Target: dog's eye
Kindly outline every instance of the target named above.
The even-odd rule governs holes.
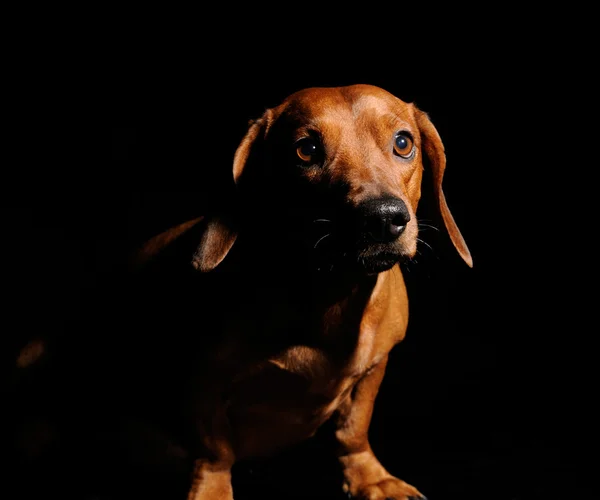
[[[394,152],[399,156],[405,158],[409,158],[412,153],[414,144],[412,138],[408,134],[404,132],[399,132],[396,136],[394,140]]]
[[[309,166],[313,165],[317,163],[320,152],[318,144],[311,138],[303,138],[296,143],[296,153],[299,158],[304,166]]]

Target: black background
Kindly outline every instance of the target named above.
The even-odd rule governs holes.
[[[121,264],[130,246],[221,201],[229,179],[233,153],[250,120],[294,91],[305,87],[367,83],[377,85],[428,112],[445,144],[448,162],[444,186],[448,203],[473,255],[474,269],[470,269],[457,257],[444,232],[425,232],[422,236],[433,248],[425,247],[407,275],[411,304],[411,319],[407,339],[395,349],[377,402],[370,433],[374,450],[389,471],[415,485],[431,499],[472,499],[591,498],[597,491],[589,483],[594,473],[588,458],[593,452],[594,354],[589,340],[596,326],[584,322],[584,287],[576,281],[589,275],[576,264],[587,257],[571,224],[588,200],[573,193],[571,181],[578,178],[571,153],[576,148],[572,110],[588,104],[572,74],[566,75],[553,64],[560,47],[532,41],[526,45],[485,42],[451,46],[440,40],[436,49],[415,43],[395,44],[373,54],[355,40],[351,47],[273,39],[270,50],[251,37],[226,50],[206,44],[198,51],[137,42],[109,55],[91,81],[68,80],[55,95],[51,90],[38,97],[44,115],[23,154],[35,164],[35,172],[24,161],[5,197],[9,245],[11,311],[18,316],[17,330],[63,329],[81,305],[81,296]],[[237,471],[238,498],[317,498],[328,473],[318,445],[309,443],[270,462]],[[54,123],[62,102],[56,95],[67,98],[73,117],[67,125]],[[439,225],[426,189],[420,211],[423,217]]]

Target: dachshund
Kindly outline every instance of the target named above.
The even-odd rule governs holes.
[[[126,335],[136,351],[110,363],[127,365],[131,386],[119,378],[120,387],[132,387],[113,407],[134,399],[148,419],[159,409],[169,414],[181,442],[185,441],[193,466],[187,500],[233,500],[231,469],[236,462],[250,458],[269,456],[313,436],[327,422],[331,429],[332,450],[341,469],[340,490],[350,498],[369,500],[412,500],[425,498],[417,488],[391,475],[375,456],[367,438],[369,425],[390,352],[405,337],[409,311],[407,293],[401,265],[416,256],[419,226],[416,214],[424,168],[430,169],[436,203],[453,246],[470,268],[472,257],[448,207],[442,188],[446,159],[441,138],[426,113],[376,86],[360,84],[341,87],[308,88],[296,92],[251,122],[233,157],[233,196],[214,210],[151,238],[136,254],[137,272],[143,273],[184,239],[190,246],[176,280],[170,270],[162,275],[160,300],[147,290],[156,289],[156,278],[148,278],[135,301],[135,324],[129,324]],[[108,396],[104,379],[91,389]],[[154,342],[158,350],[150,357],[148,346]],[[119,357],[114,344],[107,356]],[[165,359],[176,361],[164,369]],[[124,301],[129,317],[133,309]]]

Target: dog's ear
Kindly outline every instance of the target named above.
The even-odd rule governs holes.
[[[173,255],[173,248],[179,246],[183,247],[176,253],[190,251],[190,243],[195,246],[194,239],[197,243],[199,235],[201,241],[194,254],[192,260],[193,267],[203,272],[211,270],[221,262],[235,241],[236,233],[231,229],[231,225],[223,217],[212,217],[199,217],[170,228],[146,241],[139,247],[133,250],[129,258],[129,270],[136,271],[140,270],[151,262],[156,261],[159,256]]]
[[[244,137],[235,152],[233,166],[233,178],[236,185],[239,185],[242,175],[246,170],[246,165],[256,160],[262,153],[262,145],[272,122],[273,114],[272,110],[268,109],[259,119],[251,121],[248,129]]]
[[[175,226],[147,240],[133,250],[129,256],[129,270],[136,271],[141,269],[161,255],[170,248],[178,241],[184,239],[185,235],[191,235],[191,237],[198,237],[193,234],[195,229],[199,228],[205,217],[198,217]]]
[[[453,244],[464,261],[471,267],[473,266],[472,257],[464,239],[461,234],[451,213],[447,204],[442,188],[442,184],[446,163],[446,158],[442,141],[436,129],[425,112],[416,109],[416,118],[421,133],[422,141],[422,148],[429,160],[432,170],[434,186],[434,192],[438,202],[440,212],[446,228]]]
[[[194,268],[202,272],[206,272],[210,271],[219,265],[229,252],[237,238],[237,232],[231,219],[223,216],[211,216],[207,221],[199,244],[192,258],[192,264]]]
[[[238,235],[237,225],[239,221],[237,214],[240,195],[236,192],[229,205],[222,211],[228,215],[221,214],[208,218],[200,243],[192,259],[192,265],[201,272],[207,272],[218,266],[228,254],[236,240]],[[257,155],[271,120],[271,111],[267,110],[261,118],[250,122],[249,128],[234,154],[233,169],[233,178],[237,190],[245,168],[246,164],[250,162],[250,158]]]

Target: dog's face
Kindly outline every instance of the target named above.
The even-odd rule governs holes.
[[[424,113],[376,86],[358,85],[338,88],[313,88],[297,92],[253,123],[235,154],[233,173],[238,192],[237,214],[210,225],[195,259],[201,269],[209,270],[221,261],[239,234],[253,238],[256,244],[294,259],[301,259],[310,267],[326,272],[349,268],[368,273],[384,272],[401,260],[411,258],[416,253],[418,228],[416,211],[421,191],[421,182],[425,156],[432,166],[443,216],[453,241],[467,262],[468,251],[450,215],[444,216],[445,201],[440,187],[446,160],[439,136]]]

